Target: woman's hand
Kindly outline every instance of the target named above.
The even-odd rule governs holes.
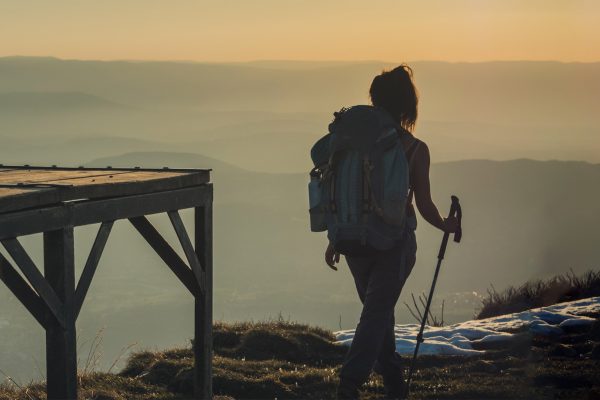
[[[334,265],[339,262],[340,258],[340,253],[336,252],[330,242],[325,252],[325,261],[328,266],[332,269],[336,271],[339,269]]]
[[[458,228],[458,220],[455,216],[451,216],[447,218],[444,218],[444,221],[442,229],[445,233],[455,233]]]

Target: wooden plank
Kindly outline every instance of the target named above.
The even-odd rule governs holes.
[[[205,293],[205,282],[204,272],[194,248],[179,214],[177,210],[168,211],[168,215],[174,228],[189,264],[200,288],[201,293]]]
[[[45,303],[13,267],[7,259],[0,253],[0,278],[11,291],[42,327],[46,328],[46,314],[49,310]]]
[[[129,180],[134,181],[157,179],[194,174],[166,170],[161,172],[151,171],[136,171],[90,170],[71,170],[67,171],[57,170],[14,170],[0,174],[0,185],[5,184],[34,184],[55,183],[68,185],[87,184],[91,182],[104,183],[120,182]],[[125,177],[120,176],[125,175]]]
[[[77,318],[79,314],[89,288],[98,265],[101,256],[113,225],[114,221],[108,221],[102,223],[99,229],[89,255],[78,283],[75,293],[74,307],[75,319]]]
[[[3,245],[40,297],[43,299],[53,315],[61,326],[65,324],[63,304],[49,283],[44,277],[16,238],[1,239]]]
[[[204,203],[212,190],[212,184],[205,184],[182,189],[114,198],[93,200],[70,203],[30,210],[0,214],[0,239],[25,235],[56,229],[68,226],[78,226],[151,214],[165,212],[169,210],[191,208]]]
[[[173,178],[178,178],[191,175],[177,172],[134,172],[122,171],[114,173],[65,178],[57,177],[44,182],[55,184],[69,184],[74,186],[95,185],[111,185],[115,183],[119,183],[126,182],[131,183]]]
[[[169,244],[160,234],[152,224],[145,217],[141,216],[128,219],[135,228],[179,279],[180,281],[195,297],[200,295],[200,288],[197,283],[194,275],[192,271],[183,261],[180,257]]]
[[[50,319],[46,332],[46,356],[47,396],[48,400],[77,399],[77,366],[75,316],[74,309],[75,276],[74,261],[74,250],[73,227],[68,227],[54,231],[44,232],[44,272],[46,279],[63,304],[65,321],[63,326]]]
[[[194,396],[198,399],[212,399],[212,373],[213,343],[212,332],[213,304],[212,300],[213,296],[213,223],[212,200],[212,186],[206,202],[201,206],[195,208],[195,249],[204,271],[206,291],[201,296],[197,296],[195,300],[194,357]]]
[[[4,212],[15,211],[26,209],[42,205],[49,205],[58,203],[61,198],[60,191],[52,188],[16,188],[1,188],[2,194],[0,197],[0,214]]]
[[[45,183],[74,185],[70,187],[64,187],[53,189],[46,189],[42,191],[32,192],[0,197],[0,214],[23,209],[27,207],[41,207],[63,201],[70,201],[78,199],[89,199],[128,196],[132,195],[179,189],[208,183],[210,179],[209,171],[201,171],[187,174],[159,174],[154,179],[149,175],[138,181],[134,180],[136,175],[123,174],[131,177],[131,179],[124,178],[116,178],[121,175],[113,175],[113,178],[104,177],[102,183],[87,178],[87,183],[83,180],[59,180]],[[112,179],[112,183],[104,182]]]
[[[128,173],[127,171],[93,170],[70,170],[66,171],[62,170],[13,170],[0,174],[0,184],[13,183],[43,183],[55,180],[65,180],[89,177]]]
[[[142,168],[138,166],[126,167],[115,167],[111,166],[101,167],[87,167],[81,166],[75,167],[53,166],[16,165],[6,165],[0,164],[0,168],[8,170],[48,170],[71,171],[75,170],[82,171],[96,171],[100,170],[117,171],[151,171],[162,172],[166,171],[187,172],[211,171],[213,169],[207,168],[173,168],[165,166],[161,168]]]
[[[0,187],[0,197],[4,197],[17,195],[25,193],[29,193],[40,190],[39,188],[23,187],[24,188],[14,187]]]

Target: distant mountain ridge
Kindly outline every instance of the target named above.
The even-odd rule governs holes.
[[[334,112],[345,106],[368,103],[368,89],[374,75],[395,64],[380,61],[342,62],[260,61],[245,63],[217,63],[122,61],[91,61],[12,57],[0,59],[0,93],[24,92],[35,93],[56,92],[77,93],[98,98],[77,97],[48,101],[56,104],[67,103],[64,109],[78,112],[56,112],[52,115],[10,111],[10,102],[4,101],[0,130],[3,135],[26,139],[33,136],[121,136],[153,141],[167,141],[166,150],[180,151],[180,143],[189,143],[203,153],[234,163],[243,158],[245,168],[264,171],[283,170],[288,172],[304,170],[309,167],[306,155],[313,142],[325,132]],[[600,100],[600,63],[575,63],[514,61],[475,63],[460,63],[411,61],[419,94],[419,118],[415,133],[430,145],[433,159],[440,161],[480,158],[495,159],[533,158],[538,159],[579,159],[600,163],[600,114],[596,111]],[[105,101],[117,104],[117,108],[106,107]],[[126,148],[131,152],[149,148]],[[29,99],[36,104],[47,102]]]
[[[17,57],[13,58],[0,58],[0,92],[12,91],[73,90],[85,92],[126,104],[139,105],[165,105],[194,106],[210,110],[225,109],[249,110],[266,109],[288,112],[295,110],[319,111],[365,102],[370,79],[383,68],[393,65],[385,62],[335,63],[314,69],[290,68],[293,62],[255,62],[254,65],[272,65],[272,69],[258,68],[251,63],[221,63],[102,61],[88,61]],[[560,123],[576,118],[581,123],[597,122],[599,117],[590,113],[600,98],[600,63],[517,62],[450,63],[446,62],[417,61],[411,62],[423,101],[421,110],[426,119],[435,120],[495,122],[504,121],[538,123],[549,121]],[[297,62],[301,66],[307,63]]]
[[[444,279],[441,288],[452,292],[485,288],[491,281],[497,288],[538,277],[551,276],[572,266],[577,273],[592,268],[600,257],[597,243],[600,237],[595,226],[600,226],[600,215],[590,212],[600,204],[600,164],[572,161],[540,161],[520,159],[509,161],[470,160],[432,164],[431,174],[433,194],[442,214],[446,213],[451,193],[459,196],[464,208],[465,240],[461,245],[452,247],[452,255],[447,259],[448,270],[456,271]],[[240,278],[247,272],[277,274],[278,265],[287,264],[286,275],[298,273],[298,282],[308,279],[302,274],[306,252],[311,252],[309,265],[317,267],[321,264],[320,251],[315,245],[322,242],[323,236],[309,232],[307,218],[307,173],[284,174],[247,172],[199,155],[155,152],[151,153],[142,152],[97,160],[88,165],[111,165],[153,167],[211,167],[216,196],[218,219],[227,238],[217,238],[216,243],[241,243],[254,249],[255,259],[244,255],[244,263],[255,263],[257,269],[239,271]],[[420,219],[419,246],[431,253],[438,245],[439,233]],[[425,284],[429,277],[429,258],[419,257],[415,277],[419,284]],[[261,264],[261,250],[271,248],[270,241],[276,241],[278,251],[270,256],[275,265]],[[225,265],[238,265],[243,261],[232,258],[233,254],[221,254]],[[286,254],[292,249],[299,249],[298,260]],[[240,218],[257,222],[238,225]],[[238,281],[232,269],[228,281]],[[225,228],[236,226],[236,234]],[[470,281],[460,280],[467,275]]]
[[[31,113],[42,112],[67,111],[71,112],[89,110],[116,110],[124,107],[124,106],[100,97],[82,92],[70,91],[29,91],[25,92],[0,92],[0,113]]]

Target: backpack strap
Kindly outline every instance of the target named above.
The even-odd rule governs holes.
[[[409,168],[409,191],[407,203],[407,209],[412,202],[414,195],[414,189],[412,179],[412,171],[413,171],[412,167],[414,160],[415,155],[418,148],[421,142],[418,138],[414,138],[413,142],[410,144],[406,150],[406,154]]]

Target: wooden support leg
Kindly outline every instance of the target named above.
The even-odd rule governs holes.
[[[48,318],[48,325],[46,329],[47,377],[47,400],[72,399],[77,399],[77,367],[74,301],[75,284],[73,227],[68,227],[59,230],[44,232],[44,274],[48,282],[63,303],[64,311],[64,328],[57,323],[54,318]]]
[[[195,249],[201,264],[204,277],[205,291],[195,298],[195,324],[194,355],[195,359],[194,380],[194,394],[196,399],[212,399],[212,280],[212,203],[208,202],[205,206],[195,208]]]

